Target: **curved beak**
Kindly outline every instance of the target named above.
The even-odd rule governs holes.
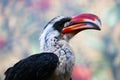
[[[83,30],[89,29],[100,30],[101,22],[99,18],[97,18],[99,17],[93,14],[86,13],[84,14],[80,14],[76,16],[74,16],[72,17],[70,22],[68,26],[67,24],[67,26],[63,28],[62,33],[64,34],[74,32],[79,32]]]

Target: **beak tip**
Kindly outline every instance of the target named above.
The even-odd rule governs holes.
[[[101,31],[101,29],[102,28],[98,27],[97,30]]]
[[[95,25],[93,25],[93,29],[95,29],[99,31],[101,31],[101,27],[100,29],[101,26]]]

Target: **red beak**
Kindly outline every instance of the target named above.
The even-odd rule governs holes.
[[[88,14],[80,14],[71,18],[70,24],[64,28],[63,28],[62,32],[63,34],[70,33],[76,31],[80,31],[88,29],[91,29],[100,30],[101,22],[100,20],[96,15],[87,13]]]

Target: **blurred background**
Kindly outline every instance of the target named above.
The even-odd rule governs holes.
[[[59,15],[68,16],[73,16],[82,13],[92,13],[97,15],[101,18],[102,24],[101,31],[96,31],[88,30],[81,32],[74,37],[70,42],[71,47],[72,46],[76,56],[76,64],[73,73],[72,78],[73,76],[73,80],[120,80],[120,0],[67,0],[0,0],[0,80],[4,80],[4,73],[8,67],[12,66],[21,59],[25,58],[33,54],[39,53],[39,37],[42,31],[43,31],[43,27],[53,18]]]

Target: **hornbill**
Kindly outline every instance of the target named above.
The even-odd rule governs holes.
[[[90,29],[100,30],[101,22],[99,18],[95,15],[87,13],[83,14],[80,14],[76,16],[71,17],[61,16],[56,17],[49,22],[45,27],[43,32],[40,37],[40,51],[42,51],[38,54],[36,54],[22,60],[21,60],[12,67],[11,67],[5,72],[6,78],[5,76],[5,80],[72,80],[71,76],[74,64],[75,59],[74,54],[70,46],[69,45],[69,40],[79,32],[83,30]]]

